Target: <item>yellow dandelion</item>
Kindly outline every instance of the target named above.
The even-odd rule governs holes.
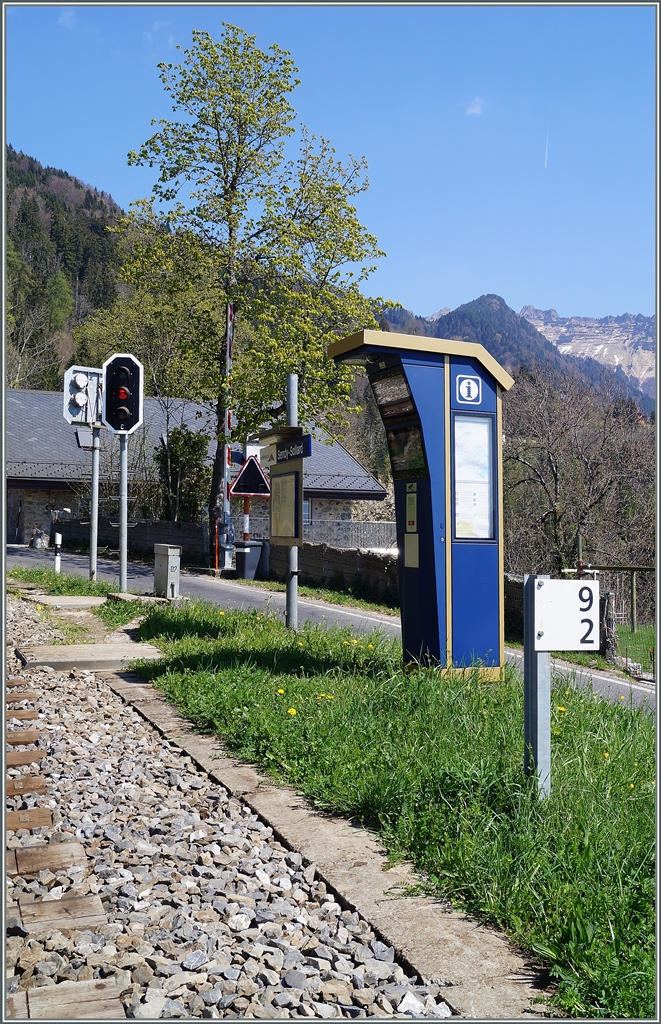
[[[368,649],[373,649],[373,645],[372,644],[368,644]]]
[[[565,695],[569,695],[570,690],[569,692],[569,690],[565,690]]]
[[[301,647],[305,646],[304,645],[302,642],[298,642],[298,646]]]
[[[293,716],[297,713],[295,707],[294,709],[293,707],[288,709],[288,714]]]
[[[605,759],[608,759],[609,757],[609,753],[605,751],[603,755]]]
[[[349,642],[347,641],[345,641],[343,642],[345,646],[348,646],[349,644]]]
[[[285,693],[284,689],[279,689],[277,690],[278,694],[283,694]]]
[[[354,645],[357,645],[358,643],[359,642],[355,639],[352,641]]]
[[[318,700],[322,699],[327,695],[324,693],[320,693],[317,698]]]
[[[328,695],[327,693],[326,697],[329,701],[330,700],[334,699],[333,695]]]
[[[225,615],[225,612],[221,610],[219,613],[222,617],[223,616]]]
[[[41,610],[41,606],[39,605],[37,605],[36,608],[37,610]]]
[[[639,766],[638,762],[634,762],[634,766],[637,767]]]
[[[629,786],[629,788],[634,788],[634,784],[632,783],[630,783]]]
[[[624,700],[625,698],[624,694],[623,696],[622,694],[620,697],[621,700]]]
[[[557,709],[560,712],[566,712],[566,708],[562,706],[558,706]]]

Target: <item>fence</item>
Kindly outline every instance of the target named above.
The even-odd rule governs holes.
[[[303,538],[305,542],[316,544],[326,544],[341,548],[353,548],[366,550],[387,551],[394,550],[397,546],[395,522],[385,521],[366,522],[346,520],[317,520],[303,524]],[[250,538],[254,540],[264,540],[269,538],[269,524],[268,517],[250,515]],[[242,538],[243,519],[239,516],[232,516],[232,522],[236,539]]]

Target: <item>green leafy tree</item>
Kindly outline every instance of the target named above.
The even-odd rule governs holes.
[[[210,481],[211,469],[206,460],[209,442],[208,435],[203,431],[193,431],[184,426],[172,428],[168,438],[162,438],[156,450],[156,456],[163,499],[163,512],[166,519],[175,521],[198,522],[204,517]]]
[[[372,304],[360,294],[359,286],[374,268],[370,261],[381,255],[375,238],[360,224],[352,199],[368,187],[364,160],[337,161],[332,146],[301,129],[297,160],[286,159],[286,142],[296,131],[289,97],[298,83],[291,56],[275,44],[265,53],[244,30],[225,23],[219,42],[205,32],[194,31],[191,49],[183,51],[182,64],[159,64],[163,84],[180,119],[153,121],[156,131],[137,152],[129,153],[129,163],[159,168],[151,198],[136,204],[122,226],[128,247],[125,278],[144,287],[176,287],[176,281],[212,280],[234,310],[237,339],[236,368],[231,384],[223,375],[226,357],[226,325],[215,336],[213,355],[217,366],[216,427],[218,443],[211,486],[210,515],[216,517],[222,504],[223,436],[228,407],[235,411],[238,431],[283,416],[285,372],[298,371],[303,416],[337,418],[337,410],[349,397],[353,374],[347,369],[335,369],[324,354],[328,338],[376,324]]]

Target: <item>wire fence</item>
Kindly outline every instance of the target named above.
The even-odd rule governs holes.
[[[341,548],[357,548],[375,550],[395,550],[397,545],[395,522],[381,521],[370,522],[339,520],[317,520],[303,525],[303,540],[312,543],[322,543]],[[250,538],[254,540],[269,539],[269,520],[250,516]],[[243,529],[243,519],[239,516],[234,516],[232,522],[236,539],[241,538]]]

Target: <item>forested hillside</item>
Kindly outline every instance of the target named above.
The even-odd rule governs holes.
[[[118,262],[116,237],[106,230],[122,212],[109,195],[83,183],[65,171],[43,166],[36,160],[7,146],[7,386],[14,387],[56,389],[61,387],[62,373],[72,352],[71,329],[94,310],[111,306],[117,294],[116,277]]]

